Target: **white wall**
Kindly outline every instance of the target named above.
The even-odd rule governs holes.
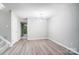
[[[33,18],[29,18],[27,22],[28,24],[27,23],[28,28],[27,32],[28,30],[28,39],[32,40],[31,39],[33,40],[34,39],[46,39],[47,37],[47,20],[46,19],[36,18],[37,19]]]
[[[9,41],[11,41],[11,12],[7,10],[6,11],[4,10],[0,10],[0,36],[2,36],[8,40]]]
[[[79,52],[79,4],[54,4],[52,8],[53,8],[54,12],[53,10],[54,13],[53,16],[49,21],[49,38],[54,41],[70,49],[74,51]]]
[[[12,45],[19,40],[20,40],[21,34],[21,29],[20,26],[21,28],[20,23],[20,19],[16,16],[14,12],[11,11],[11,39]]]

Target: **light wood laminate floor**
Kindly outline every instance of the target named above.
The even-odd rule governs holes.
[[[28,40],[22,39],[15,44],[14,45],[14,46],[8,49],[4,54],[5,55],[74,55],[76,54],[67,49],[55,43],[50,40],[46,39],[42,40]]]

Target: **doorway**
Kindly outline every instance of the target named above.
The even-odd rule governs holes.
[[[21,22],[21,37],[24,39],[28,38],[27,37],[27,23],[25,23]]]

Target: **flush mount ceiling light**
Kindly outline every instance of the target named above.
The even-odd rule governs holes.
[[[5,8],[5,7],[1,2],[0,5],[0,10]]]
[[[50,16],[50,12],[48,11],[44,11],[46,10],[42,11],[36,11],[34,12],[34,16],[38,17],[39,18],[48,18]]]

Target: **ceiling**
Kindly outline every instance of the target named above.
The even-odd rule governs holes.
[[[52,13],[53,8],[52,10],[53,4],[51,3],[3,3],[7,10],[11,10],[14,11],[17,16],[21,18],[33,17],[37,17],[41,16],[46,17],[50,17]]]

